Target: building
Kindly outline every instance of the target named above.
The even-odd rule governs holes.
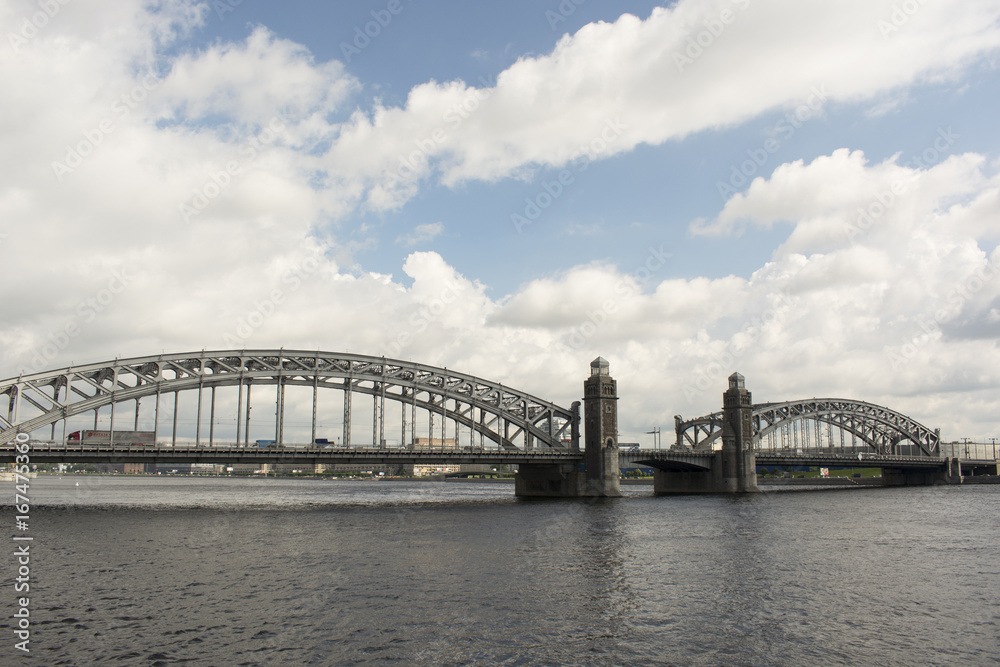
[[[296,464],[272,464],[270,467],[272,468],[272,472],[279,474],[287,474],[314,473],[314,465],[306,463],[298,463]]]
[[[414,465],[406,467],[412,469],[411,476],[419,477],[426,476],[443,475],[451,473],[457,473],[461,471],[461,465],[435,464],[427,464],[425,465]]]
[[[427,438],[417,437],[411,448],[418,451],[458,450],[458,444],[455,438],[446,438],[443,440],[440,438]]]

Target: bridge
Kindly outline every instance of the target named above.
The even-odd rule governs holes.
[[[742,376],[735,372],[729,379],[731,387],[724,393],[724,410],[687,420],[675,415],[676,442],[669,450],[652,452],[631,452],[624,455],[629,462],[650,466],[657,470],[657,492],[694,492],[751,491],[756,488],[756,466],[858,467],[881,468],[885,485],[960,483],[963,473],[1000,474],[996,459],[960,461],[957,457],[942,456],[940,430],[932,430],[907,416],[883,406],[849,399],[827,398],[753,404]]]
[[[0,442],[9,442],[17,432],[33,434],[49,426],[49,440],[56,440],[56,424],[61,424],[63,442],[73,417],[93,413],[93,430],[103,427],[111,433],[147,426],[159,443],[167,426],[171,447],[177,447],[181,393],[194,394],[193,445],[216,445],[218,389],[237,388],[223,402],[233,414],[224,423],[235,430],[228,442],[246,447],[251,444],[251,392],[254,387],[274,386],[274,420],[268,419],[267,434],[280,448],[285,441],[286,396],[290,388],[305,388],[311,395],[311,416],[308,443],[316,443],[320,391],[333,389],[342,394],[342,446],[352,446],[355,395],[369,395],[372,400],[372,446],[386,445],[386,400],[400,405],[399,433],[402,446],[417,444],[418,412],[422,413],[429,444],[438,434],[442,443],[446,440],[448,422],[490,441],[506,452],[519,450],[515,439],[522,438],[522,448],[579,449],[579,433],[572,430],[578,413],[494,382],[432,366],[369,356],[319,352],[286,351],[282,349],[185,353],[123,359],[39,373],[0,381],[0,396],[8,396],[7,416],[0,415]],[[173,398],[169,425],[164,424],[164,396]],[[142,399],[153,399],[153,409],[142,411]],[[209,425],[205,434],[206,411]]]
[[[936,457],[940,455],[940,431],[927,428],[909,417],[885,407],[861,401],[831,398],[794,401],[752,405],[750,441],[758,452],[777,449],[821,449],[824,436],[829,450],[838,447],[832,432],[837,430],[840,450],[846,449],[846,439],[849,435],[854,449],[859,439],[872,453]],[[689,447],[696,451],[710,451],[723,434],[725,416],[723,410],[687,421],[675,415],[676,447]]]
[[[843,398],[752,404],[739,374],[732,375],[722,411],[690,420],[675,417],[676,443],[670,450],[621,451],[617,447],[617,386],[604,359],[595,359],[583,388],[587,446],[581,448],[580,402],[565,408],[500,383],[424,364],[355,354],[274,349],[181,353],[122,359],[24,375],[0,381],[0,396],[7,396],[6,415],[0,414],[0,462],[16,462],[16,440],[30,441],[31,463],[167,463],[412,464],[439,463],[518,464],[516,492],[519,496],[618,496],[619,465],[632,462],[655,468],[655,493],[740,492],[756,490],[756,465],[880,466],[889,484],[922,484],[961,480],[962,469],[956,458],[940,456],[940,433],[888,408]],[[115,434],[139,433],[141,428],[150,434],[148,442],[119,441]],[[265,417],[250,419],[253,407],[260,408],[263,388]],[[359,424],[371,425],[370,440],[355,433]],[[103,435],[95,440],[78,436],[89,428]],[[331,422],[338,428],[339,440],[327,438]]]
[[[496,382],[442,368],[382,357],[317,351],[270,349],[180,353],[121,359],[31,374],[0,381],[0,396],[7,396],[6,414],[0,417],[0,462],[15,462],[18,438],[30,445],[32,462],[247,463],[410,463],[443,462],[519,464],[517,495],[619,495],[616,460],[613,482],[602,487],[604,455],[591,456],[589,469],[582,470],[589,454],[580,448],[580,402],[566,408]],[[316,436],[332,419],[340,428],[340,440]],[[261,389],[266,392],[265,417],[251,420],[252,408],[260,408]],[[360,422],[371,425],[371,440],[359,439],[355,431]],[[133,442],[139,433],[149,433],[147,442]],[[387,409],[387,403],[399,406],[397,415]]]

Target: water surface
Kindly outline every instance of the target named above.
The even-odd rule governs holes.
[[[649,497],[650,487],[625,487],[626,498],[606,501],[518,501],[507,484],[76,476],[32,479],[32,663],[50,665],[336,665],[369,664],[481,665],[646,664],[709,665],[925,665],[998,664],[1000,655],[1000,486],[950,487],[766,493],[742,497]],[[11,565],[3,581],[9,610],[15,607]],[[0,646],[0,665],[13,662],[13,639]],[[13,510],[8,502],[2,519],[13,526]]]

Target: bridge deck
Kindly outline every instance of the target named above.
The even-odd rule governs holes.
[[[472,464],[569,463],[583,461],[582,452],[541,449],[522,451],[502,451],[497,449],[467,450],[413,450],[382,448],[331,449],[322,447],[298,446],[268,447],[208,446],[133,446],[32,444],[29,455],[31,463],[245,463],[328,464],[428,464],[433,463]],[[14,463],[17,453],[12,446],[0,447],[0,463]]]
[[[461,464],[579,463],[583,460],[583,452],[545,448],[528,450],[472,449],[430,450],[360,447],[346,449],[304,445],[286,445],[279,448],[243,446],[145,446],[67,445],[56,443],[32,443],[30,449],[31,463],[179,463],[400,464],[447,463]],[[947,459],[940,457],[885,455],[871,453],[816,451],[795,452],[757,451],[756,458],[757,465],[843,467],[873,467],[932,468],[944,466]],[[633,450],[620,452],[621,463],[643,464],[668,470],[708,470],[711,466],[715,452],[681,452],[669,450]],[[0,463],[14,463],[17,452],[13,445],[0,446]],[[995,460],[962,460],[962,467],[995,464]]]
[[[755,451],[757,465],[837,467],[871,467],[934,468],[944,466],[947,459],[942,457],[891,455],[852,451],[808,450],[801,452],[791,450],[787,451]],[[710,469],[714,451],[636,450],[622,453],[622,461],[646,464],[670,470]]]
[[[947,458],[941,457],[888,455],[869,453],[806,452],[801,454],[785,453],[756,452],[756,460],[758,465],[774,465],[836,467],[927,467],[931,468],[944,466]]]

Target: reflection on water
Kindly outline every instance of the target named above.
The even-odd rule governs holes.
[[[701,497],[652,498],[645,487],[627,487],[628,498],[602,501],[518,501],[505,484],[96,477],[33,479],[33,660],[39,664],[367,664],[487,665],[752,664],[983,664],[1000,660],[997,623],[1000,618],[1000,487],[882,489]]]

